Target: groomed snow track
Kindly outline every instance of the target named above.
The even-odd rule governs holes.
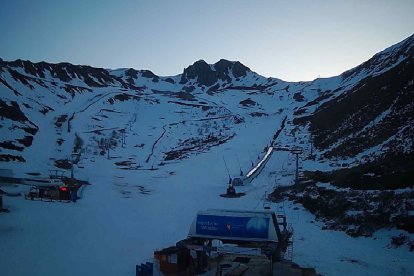
[[[274,145],[276,140],[284,128],[287,117],[285,117],[282,121],[280,128],[278,129],[273,138],[271,145],[267,150],[266,153],[256,166],[253,167],[246,175],[243,180],[244,183],[251,183],[261,172],[269,160],[273,153],[274,149],[273,145]]]

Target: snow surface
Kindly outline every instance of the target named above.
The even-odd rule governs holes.
[[[154,250],[164,248],[186,237],[192,221],[198,210],[217,208],[258,210],[262,208],[264,194],[272,191],[275,184],[289,183],[293,182],[293,175],[274,175],[274,170],[291,169],[293,165],[286,167],[286,159],[294,159],[288,152],[274,152],[260,176],[249,185],[237,190],[248,193],[244,198],[230,199],[218,197],[226,189],[227,175],[224,165],[219,161],[223,155],[230,157],[237,154],[243,167],[249,167],[250,159],[246,146],[252,141],[260,145],[266,145],[266,139],[258,139],[257,132],[269,137],[269,119],[264,119],[261,123],[253,122],[240,129],[236,137],[220,147],[213,148],[208,152],[162,167],[155,171],[128,171],[117,169],[111,160],[96,156],[95,162],[83,160],[84,169],[76,169],[79,178],[88,178],[92,185],[86,187],[80,200],[75,203],[54,203],[30,201],[21,198],[4,197],[5,207],[11,209],[10,213],[1,214],[0,233],[0,267],[3,275],[134,275],[135,264],[151,260]],[[414,266],[411,253],[404,247],[396,249],[388,248],[389,236],[399,234],[397,230],[383,231],[375,234],[375,238],[352,238],[341,232],[321,230],[322,225],[314,221],[314,217],[300,206],[287,202],[271,206],[279,212],[283,209],[295,232],[293,260],[303,266],[315,267],[318,272],[325,275],[383,275],[414,274]],[[27,192],[27,186],[11,186],[4,190]],[[229,161],[231,171],[237,170],[237,163]],[[126,154],[121,147],[114,155]],[[142,193],[138,186],[143,186],[148,194]]]
[[[76,133],[85,141],[81,161],[75,169],[75,175],[90,182],[81,193],[82,198],[75,203],[29,201],[19,197],[3,197],[4,207],[10,209],[11,213],[0,213],[0,275],[135,275],[135,265],[152,259],[153,251],[169,246],[186,237],[192,221],[199,210],[214,208],[257,210],[263,208],[265,195],[273,191],[276,185],[289,185],[294,181],[295,157],[287,151],[274,151],[259,176],[245,187],[236,187],[237,192],[246,192],[245,197],[228,199],[219,196],[227,187],[228,174],[222,161],[224,156],[231,175],[237,175],[240,169],[247,172],[265,156],[264,148],[270,146],[273,136],[287,115],[287,123],[273,147],[302,147],[305,156],[310,152],[309,133],[306,127],[295,131],[292,123],[294,111],[320,96],[318,89],[333,91],[337,86],[342,85],[327,101],[344,93],[366,76],[364,72],[345,81],[340,76],[311,82],[288,83],[277,79],[266,79],[252,72],[232,84],[239,86],[268,85],[264,90],[240,90],[228,88],[213,94],[205,93],[206,87],[197,88],[193,93],[195,100],[178,99],[174,93],[181,91],[180,76],[173,76],[174,84],[166,82],[163,76],[157,84],[139,72],[134,85],[146,87],[139,91],[127,90],[112,86],[93,88],[93,92],[83,91],[72,96],[64,91],[64,83],[47,73],[44,82],[57,84],[45,88],[31,80],[34,90],[15,80],[6,72],[1,76],[23,96],[18,96],[1,85],[1,100],[29,103],[30,108],[19,104],[21,108],[39,128],[32,145],[21,152],[27,163],[1,162],[1,169],[12,169],[17,177],[25,177],[27,173],[36,172],[46,175],[53,166],[53,160],[70,158]],[[284,212],[295,230],[293,260],[302,266],[314,267],[322,275],[414,275],[414,263],[407,247],[389,248],[390,237],[402,233],[394,229],[378,231],[373,238],[353,238],[342,232],[321,230],[322,224],[315,221],[315,217],[300,206],[289,202],[271,205],[276,212]],[[223,144],[189,153],[183,160],[164,161],[165,152],[183,149],[182,142],[192,138],[205,139],[210,133],[223,137],[233,137]],[[118,145],[109,151],[111,160],[100,154],[97,145],[100,139],[108,139],[114,132],[126,130],[126,145]],[[25,135],[21,130],[10,132],[6,131],[22,124],[5,119],[0,130],[2,139],[21,138]],[[332,170],[331,160],[320,161],[301,160],[300,165],[310,170]],[[73,116],[71,123],[72,132],[68,131],[66,121],[60,129],[55,126],[56,118],[62,115]],[[28,192],[28,186],[16,185],[1,188],[10,192]],[[130,171],[114,163],[131,160],[136,168]],[[241,106],[240,102],[249,98],[257,103],[252,107]],[[294,100],[293,95],[299,91],[305,98],[303,104]],[[114,75],[125,78],[125,69],[109,71]],[[69,84],[85,87],[83,80],[74,78]],[[124,101],[116,100],[116,96],[137,96],[138,98]],[[54,109],[44,115],[39,112],[45,105]],[[268,116],[252,117],[251,112],[263,112]],[[243,123],[235,124],[234,118],[243,118]],[[311,113],[317,106],[310,106],[307,111]],[[60,145],[55,144],[59,138],[65,141]],[[4,148],[4,153],[12,152]]]
[[[238,199],[225,199],[218,196],[225,189],[226,177],[224,166],[219,162],[214,162],[222,153],[218,148],[209,152],[170,166],[169,171],[174,171],[176,175],[171,175],[166,171],[142,171],[134,173],[115,170],[111,162],[103,158],[96,159],[95,163],[85,164],[85,169],[78,174],[88,177],[92,185],[87,187],[83,194],[83,198],[75,203],[60,203],[34,202],[18,198],[5,197],[5,205],[12,213],[1,214],[0,235],[0,266],[4,275],[134,275],[134,265],[151,259],[153,251],[168,246],[185,237],[197,211],[210,208],[223,208],[256,210],[262,208],[263,194],[273,189],[273,177],[270,172],[280,167],[281,161],[288,153],[273,154],[262,174],[250,185],[243,189],[248,195]],[[314,217],[300,206],[285,202],[282,206],[274,205],[276,211],[283,207],[289,221],[295,230],[294,255],[293,260],[303,266],[315,267],[319,273],[326,275],[344,275],[350,273],[356,275],[383,275],[414,274],[412,255],[406,248],[392,249],[387,247],[390,235],[396,235],[398,231],[382,231],[376,234],[374,238],[352,238],[341,232],[329,231],[322,231],[320,223],[314,222]],[[150,195],[141,194],[135,185],[145,185]],[[27,191],[24,186],[6,188],[11,191]],[[279,178],[278,181],[292,181],[291,177]],[[123,196],[122,191],[130,191],[129,198]],[[242,141],[229,142],[235,146]]]

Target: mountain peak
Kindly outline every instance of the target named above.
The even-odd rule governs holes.
[[[238,61],[231,61],[223,59],[221,59],[216,63],[214,65],[214,69],[215,67],[216,71],[221,72],[232,71],[234,77],[238,78],[246,75],[247,72],[252,71],[247,67]]]
[[[187,82],[192,79],[196,79],[201,85],[210,86],[220,80],[231,82],[232,77],[239,78],[245,76],[251,70],[236,60],[236,62],[223,59],[221,59],[213,65],[210,65],[202,59],[197,61],[193,64],[184,69],[181,79],[182,84],[188,83]]]

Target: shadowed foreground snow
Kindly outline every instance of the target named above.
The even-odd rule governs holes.
[[[293,173],[293,157],[286,152],[275,152],[259,177],[248,186],[237,190],[248,193],[244,198],[226,199],[218,196],[226,189],[227,175],[221,157],[227,156],[230,170],[237,172],[238,167],[231,156],[246,143],[240,135],[228,143],[203,154],[163,167],[156,171],[132,171],[116,169],[111,161],[98,157],[94,162],[84,162],[85,169],[78,171],[79,176],[89,179],[91,185],[84,190],[82,199],[75,203],[55,203],[28,201],[21,198],[4,197],[4,204],[12,212],[0,214],[0,267],[3,275],[135,275],[135,264],[151,260],[153,251],[173,244],[186,236],[191,223],[198,210],[212,208],[245,209],[262,209],[264,193],[273,191],[275,176],[269,172],[284,169]],[[395,249],[388,248],[389,236],[399,234],[396,230],[378,232],[374,238],[352,238],[341,232],[321,230],[321,224],[314,222],[314,217],[300,206],[287,202],[271,206],[277,211],[284,207],[288,220],[295,227],[293,260],[302,266],[315,267],[318,273],[326,275],[407,275],[414,274],[413,256],[406,247]],[[291,183],[294,174],[283,175],[276,175],[278,184]],[[27,191],[27,186],[5,187],[6,191]],[[249,157],[240,152],[241,166],[250,164]],[[139,186],[145,187],[145,195]]]

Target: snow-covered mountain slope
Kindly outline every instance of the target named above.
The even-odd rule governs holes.
[[[104,154],[106,141],[110,140],[113,148],[121,146],[134,149],[136,157],[130,162],[142,166],[151,161],[151,166],[184,157],[194,153],[204,152],[213,146],[222,144],[237,135],[237,129],[246,125],[245,121],[258,122],[288,116],[288,122],[280,141],[289,146],[301,146],[311,155],[309,167],[316,168],[321,162],[324,169],[327,163],[334,168],[341,166],[351,167],[383,158],[390,153],[407,156],[413,152],[413,121],[411,113],[413,102],[413,36],[385,50],[359,66],[336,77],[305,82],[291,83],[272,78],[264,78],[240,63],[223,60],[211,65],[201,60],[186,68],[180,76],[160,77],[147,70],[122,69],[112,70],[67,64],[34,63],[19,60],[12,62],[0,61],[2,132],[0,145],[2,166],[15,167],[16,162],[25,162],[25,169],[33,164],[42,164],[46,169],[56,166],[69,157],[73,150],[80,150],[76,144],[82,142],[83,149]],[[149,129],[157,129],[151,136],[145,136]],[[162,142],[168,138],[168,146]],[[129,138],[124,141],[124,133]]]
[[[379,183],[383,164],[405,177],[404,170],[412,173],[412,144],[413,42],[412,37],[376,55],[369,61],[339,76],[306,82],[289,82],[261,76],[240,63],[221,60],[214,65],[198,61],[176,76],[160,77],[149,71],[130,69],[113,70],[68,64],[33,63],[28,61],[0,62],[0,169],[12,169],[16,177],[39,174],[46,176],[51,169],[61,168],[69,171],[72,152],[81,152],[80,160],[75,167],[75,176],[91,181],[76,204],[34,202],[5,196],[5,207],[11,210],[10,215],[3,216],[0,225],[0,268],[7,275],[133,275],[135,264],[150,258],[154,249],[170,245],[186,236],[191,221],[198,210],[211,208],[258,209],[265,193],[269,194],[276,184],[291,184],[294,178],[295,158],[286,149],[302,147],[301,166],[305,170],[327,172],[344,168],[354,175],[373,176]],[[295,229],[295,261],[302,265],[315,267],[319,273],[329,275],[352,274],[389,274],[414,273],[414,269],[408,249],[388,249],[389,236],[400,233],[395,229],[374,234],[376,239],[355,239],[335,231],[321,231],[322,225],[301,207],[286,202],[287,217]],[[263,154],[265,149],[272,142],[276,132],[280,132],[274,144],[276,149],[263,171],[251,184],[238,188],[247,195],[238,199],[226,199],[218,197],[225,189],[229,177],[223,162],[224,156],[231,177],[238,176],[241,169],[246,173]],[[18,186],[5,189],[27,192],[27,187]],[[413,184],[403,177],[400,183]],[[407,160],[403,167],[400,160]],[[367,168],[378,168],[373,172]]]
[[[294,121],[300,131],[310,132],[308,143],[312,142],[314,146],[318,151],[317,156],[318,160],[328,159],[335,160],[341,167],[360,167],[349,170],[345,168],[341,173],[343,179],[337,184],[358,188],[358,185],[375,188],[375,182],[378,187],[396,188],[410,186],[414,181],[413,169],[414,135],[414,123],[413,119],[414,97],[414,38],[412,36],[402,42],[385,50],[361,65],[342,74],[343,83],[356,83],[345,88],[342,84],[339,88],[340,94],[331,93],[329,100],[317,101],[317,108],[310,113],[307,110],[309,103],[297,111]],[[357,83],[353,79],[360,79]]]
[[[282,88],[286,85],[281,81],[263,78],[237,62],[221,61],[212,66],[218,71],[204,72],[197,67],[202,61],[197,62],[185,70],[183,75],[168,77],[159,77],[148,71],[137,71],[133,69],[109,70],[66,64],[31,63],[27,61],[1,62],[2,102],[2,130],[6,135],[2,135],[1,148],[1,156],[5,167],[11,167],[15,170],[20,167],[31,168],[33,164],[42,164],[44,173],[46,168],[60,167],[73,151],[82,150],[104,155],[109,140],[111,151],[120,146],[131,148],[135,152],[133,160],[128,162],[140,167],[150,163],[152,167],[158,163],[182,158],[190,154],[205,151],[214,146],[222,144],[236,135],[236,129],[247,120],[251,121],[262,117],[281,113],[286,101],[273,101],[276,91],[269,90],[262,94],[269,86]],[[202,84],[197,81],[210,78],[213,82]],[[16,161],[25,163],[25,166],[16,166]],[[168,146],[162,140],[168,140]]]

